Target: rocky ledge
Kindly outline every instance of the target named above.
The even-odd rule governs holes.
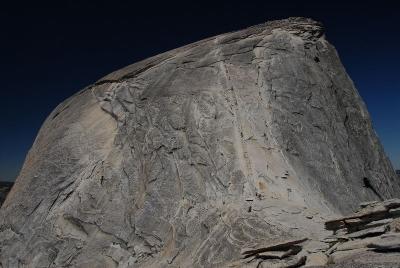
[[[348,216],[328,221],[325,224],[325,228],[335,233],[322,241],[329,244],[329,248],[324,252],[320,252],[326,256],[327,263],[338,264],[347,264],[351,263],[361,265],[353,267],[378,267],[396,267],[391,265],[400,263],[400,199],[393,199],[380,202],[371,202],[361,203],[358,211]]]
[[[242,262],[235,267],[257,267],[348,267],[399,267],[394,265],[400,263],[400,199],[393,199],[380,202],[375,201],[371,202],[361,203],[358,211],[350,215],[325,222],[325,229],[334,232],[318,241],[307,238],[288,240],[272,244],[242,249]]]

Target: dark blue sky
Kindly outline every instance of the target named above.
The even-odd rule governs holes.
[[[153,55],[217,34],[240,29],[270,20],[296,16],[311,17],[324,23],[328,40],[335,45],[346,68],[367,105],[377,132],[395,167],[400,169],[400,29],[398,21],[400,10],[394,1],[345,1],[276,1],[214,1],[207,4],[203,1],[189,1],[175,4],[169,1],[147,2],[90,1],[55,1],[51,4],[32,1],[18,2],[13,5],[1,5],[0,10],[0,62],[1,94],[0,117],[0,179],[13,180],[18,173],[26,154],[46,116],[62,101],[80,89],[112,71]]]

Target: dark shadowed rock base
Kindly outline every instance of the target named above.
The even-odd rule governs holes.
[[[14,183],[12,182],[8,182],[0,181],[0,208],[1,206],[5,200],[7,195],[11,189]]]

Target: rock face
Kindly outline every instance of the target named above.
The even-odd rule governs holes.
[[[0,181],[0,208],[6,197],[7,195],[9,191],[10,191],[13,184],[13,182]]]
[[[267,262],[273,259],[279,267],[292,267],[307,264],[304,252],[317,253],[327,244],[318,242],[328,232],[322,224],[327,218],[356,209],[357,203],[394,197],[400,194],[399,181],[372,128],[367,110],[341,63],[334,48],[326,41],[322,25],[309,19],[293,18],[269,22],[240,31],[221,35],[179,48],[134,64],[107,76],[63,102],[50,115],[42,127],[27,157],[21,173],[0,212],[0,262],[3,267],[164,267],[268,267]],[[250,247],[251,256],[243,259],[241,252]],[[322,263],[321,256],[314,255],[314,263]],[[289,244],[276,250],[270,251],[270,247]]]

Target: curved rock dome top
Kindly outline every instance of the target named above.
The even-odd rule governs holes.
[[[235,266],[243,248],[262,242],[306,237],[315,242],[324,231],[321,223],[328,217],[351,211],[361,202],[395,197],[400,195],[399,181],[372,127],[366,107],[341,63],[335,49],[325,38],[322,24],[301,17],[264,23],[247,29],[210,38],[147,59],[110,74],[61,103],[47,118],[27,156],[22,170],[0,211],[0,267],[116,267],[216,267]]]

